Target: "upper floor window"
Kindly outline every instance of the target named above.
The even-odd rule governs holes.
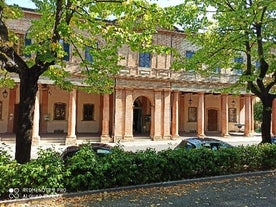
[[[70,44],[66,43],[64,40],[60,40],[59,42],[62,46],[65,53],[64,58],[63,56],[63,60],[68,61],[69,61],[70,57]]]
[[[244,63],[243,57],[236,57],[234,58],[235,68],[234,67],[235,74],[242,74],[242,67],[243,61]]]
[[[195,52],[188,50],[187,49],[185,57],[188,59],[192,58],[194,56]],[[194,72],[194,69],[192,68],[188,68],[188,71],[193,72]]]
[[[54,120],[65,120],[66,116],[66,105],[67,104],[63,103],[58,102],[60,103],[55,103],[54,106]]]
[[[28,35],[26,33],[25,38],[24,43],[25,41],[25,47],[31,45],[32,44],[32,40],[26,36]],[[25,54],[25,58],[26,57],[30,58],[32,56],[29,54]]]
[[[260,62],[258,59],[255,63],[255,65],[256,69],[260,69],[260,65],[261,67]]]
[[[14,49],[17,53],[17,54],[21,55],[23,54],[24,40],[24,34],[16,34],[17,38],[13,47],[14,47]]]
[[[220,74],[221,72],[221,68],[218,66],[217,66],[214,71],[216,74]]]
[[[83,119],[84,121],[88,121],[95,120],[94,117],[94,105],[92,104],[84,104],[83,107]]]
[[[195,52],[188,50],[186,52],[186,58],[192,58],[195,53]]]
[[[141,67],[150,68],[151,66],[151,54],[149,53],[140,53],[139,56],[139,67]]]
[[[91,47],[86,46],[85,49],[85,60],[86,60],[91,63],[93,62],[93,57],[90,52],[91,48]]]

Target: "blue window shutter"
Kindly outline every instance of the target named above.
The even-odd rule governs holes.
[[[260,60],[256,61],[255,65],[256,69],[260,69],[260,61],[258,61]]]
[[[236,74],[242,74],[241,64],[243,64],[244,60],[243,61],[243,57],[235,57],[234,60],[235,63],[241,66],[239,68],[235,68],[235,70],[234,70]]]
[[[31,45],[32,44],[32,40],[26,37],[25,36],[25,41],[24,39],[25,43],[24,41],[25,47]],[[25,54],[25,57],[29,58],[32,56],[29,54]]]
[[[62,58],[66,61],[69,61],[70,49],[70,45],[67,43],[63,42],[63,48],[66,53],[66,55]]]
[[[186,58],[192,58],[195,53],[192,51],[186,51]]]
[[[27,38],[25,38],[25,46],[28,46],[32,44],[32,43],[31,39]]]
[[[85,59],[91,63],[93,62],[93,57],[90,53],[89,50],[90,52],[91,48],[86,46],[85,49]]]
[[[220,74],[221,73],[221,69],[218,65],[215,69],[215,73]]]
[[[239,63],[243,63],[243,57],[235,57],[234,60],[234,62]]]
[[[151,54],[149,53],[140,53],[139,56],[139,67],[143,67],[150,68],[151,66]]]

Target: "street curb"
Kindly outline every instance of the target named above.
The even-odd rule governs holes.
[[[22,199],[6,200],[0,201],[0,204],[9,204],[24,203],[33,201],[44,200],[59,198],[69,198],[88,195],[93,194],[113,192],[129,190],[133,190],[141,188],[145,189],[149,188],[158,187],[164,187],[177,185],[184,184],[188,184],[196,182],[205,182],[213,180],[231,179],[239,177],[248,177],[266,175],[271,174],[275,174],[276,176],[276,168],[275,170],[261,171],[234,174],[224,175],[206,177],[187,179],[175,181],[171,181],[155,183],[139,185],[127,186],[120,187],[95,190],[85,191],[80,192],[68,193],[52,195],[48,195],[37,197],[27,198]]]

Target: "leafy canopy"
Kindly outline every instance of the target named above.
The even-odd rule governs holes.
[[[212,75],[216,68],[227,69],[241,69],[243,72],[238,81],[234,86],[235,89],[243,89],[247,83],[247,88],[258,96],[263,92],[273,92],[273,87],[276,82],[276,46],[275,42],[276,38],[276,2],[272,0],[211,0],[193,1],[185,0],[183,4],[173,7],[168,8],[167,12],[173,17],[172,22],[176,23],[182,27],[187,36],[188,40],[199,47],[192,59],[187,61],[181,55],[174,65],[175,69],[190,68],[194,68],[197,72],[207,76]],[[244,62],[234,62],[233,59],[242,57]]]
[[[28,68],[42,64],[49,63],[50,67],[42,74],[49,77],[53,80],[61,87],[70,90],[73,86],[68,65],[63,58],[68,55],[64,49],[64,43],[69,44],[74,63],[79,65],[73,72],[82,77],[82,84],[91,86],[86,88],[90,92],[98,92],[102,93],[110,91],[114,85],[112,76],[117,74],[121,67],[118,63],[122,57],[118,52],[119,48],[126,44],[133,50],[145,50],[151,52],[161,52],[165,48],[152,46],[152,38],[158,26],[165,26],[165,22],[162,17],[165,11],[156,4],[151,4],[143,0],[113,0],[109,1],[103,0],[33,0],[41,17],[32,21],[32,25],[28,31],[27,38],[32,39],[32,44],[24,49],[24,53],[32,56],[27,60]],[[83,57],[86,49],[93,59],[89,61]],[[12,15],[5,17],[9,19]]]

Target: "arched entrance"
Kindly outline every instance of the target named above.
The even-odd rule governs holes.
[[[151,111],[150,102],[146,97],[142,96],[139,97],[134,100],[133,117],[133,136],[136,137],[148,137],[150,136],[151,124]]]

